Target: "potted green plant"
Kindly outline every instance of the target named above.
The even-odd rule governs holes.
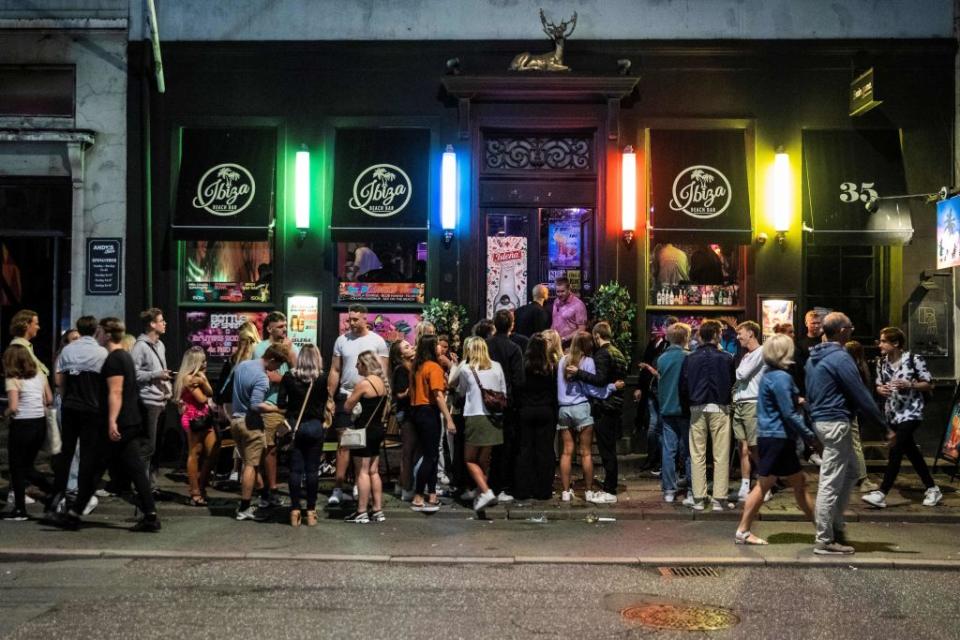
[[[433,299],[422,309],[422,320],[432,323],[439,334],[447,334],[451,342],[451,348],[459,354],[462,333],[467,327],[468,323],[467,312],[464,306],[445,300]]]
[[[607,284],[601,285],[594,294],[590,303],[593,317],[600,321],[605,321],[610,324],[613,335],[613,343],[624,355],[629,363],[631,360],[633,344],[632,335],[637,312],[628,290],[617,282],[613,281]]]

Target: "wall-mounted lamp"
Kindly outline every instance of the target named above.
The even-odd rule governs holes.
[[[310,153],[306,146],[302,145],[300,150],[296,152],[295,169],[295,224],[300,236],[301,240],[305,238],[310,227],[310,193],[311,189],[310,162]]]
[[[458,178],[456,153],[452,145],[447,145],[442,157],[441,176],[441,224],[443,231],[443,246],[449,247],[453,238],[457,223],[458,202],[457,195]]]
[[[793,211],[793,200],[792,191],[793,185],[790,167],[789,156],[782,146],[777,146],[774,163],[768,176],[768,205],[778,245],[783,246],[785,242],[786,234],[789,230]]]
[[[624,150],[622,155],[621,206],[621,226],[623,239],[627,247],[631,246],[634,240],[636,228],[637,194],[636,171],[636,155],[632,146],[628,145]]]

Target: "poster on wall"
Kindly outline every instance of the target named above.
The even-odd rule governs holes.
[[[422,317],[419,313],[391,312],[379,313],[370,311],[367,316],[369,329],[389,343],[399,340],[405,340],[411,344],[415,344],[415,330]],[[349,332],[348,313],[339,313],[339,335]]]
[[[349,282],[340,282],[338,298],[342,302],[403,302],[424,304],[425,283],[401,283]]]
[[[180,132],[180,148],[176,151],[179,164],[175,207],[172,224],[179,237],[200,237],[211,230],[247,231],[251,234],[265,234],[273,218],[275,197],[277,138],[275,128],[182,128]]]
[[[779,324],[786,323],[794,325],[795,304],[795,300],[784,298],[762,298],[760,302],[762,337],[764,340],[775,333],[774,328]]]
[[[960,196],[956,196],[937,203],[937,268],[941,269],[960,266]]]
[[[487,317],[492,317],[499,309],[509,309],[514,310],[527,303],[527,271],[528,251],[527,238],[523,236],[492,236],[487,238],[487,280],[486,303]]]
[[[955,402],[951,412],[941,453],[942,457],[948,460],[956,463],[960,458],[960,403]]]
[[[548,261],[551,269],[562,268],[579,268],[581,261],[581,250],[580,246],[581,234],[581,227],[579,219],[551,219],[548,226]]]
[[[265,241],[227,241],[189,240],[183,242],[182,265],[185,298],[192,302],[269,302],[272,273],[272,256],[270,243]]]
[[[319,296],[290,296],[287,301],[288,336],[298,350],[307,343],[318,345]]]
[[[187,311],[185,315],[185,332],[187,345],[199,346],[206,352],[208,359],[223,362],[231,357],[236,347],[239,329],[244,323],[249,321],[255,324],[262,335],[263,323],[267,315],[267,311]]]

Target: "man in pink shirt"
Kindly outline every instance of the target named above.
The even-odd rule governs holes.
[[[588,317],[585,304],[571,292],[568,278],[562,277],[555,280],[556,299],[553,306],[551,328],[558,332],[563,342],[567,343],[578,331],[586,331]]]

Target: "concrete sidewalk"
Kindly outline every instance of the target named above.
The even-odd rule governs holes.
[[[581,520],[591,513],[614,517],[620,520],[734,520],[740,517],[741,504],[735,510],[715,513],[708,510],[697,512],[681,506],[679,501],[669,504],[663,503],[659,480],[648,474],[631,475],[621,481],[618,503],[613,505],[595,505],[584,501],[581,482],[575,484],[576,498],[570,503],[560,502],[558,489],[554,499],[543,501],[519,501],[487,508],[487,518],[496,519],[525,520],[543,515],[550,520]],[[941,473],[936,478],[944,494],[942,503],[934,508],[922,506],[923,488],[916,476],[906,470],[901,475],[895,488],[887,497],[888,509],[877,509],[861,501],[859,491],[852,496],[847,516],[849,522],[900,522],[960,524],[960,488]],[[168,469],[161,473],[158,485],[163,495],[158,507],[163,516],[197,514],[198,509],[189,505],[189,494],[183,472]],[[797,508],[789,490],[775,495],[761,510],[760,521],[795,521],[804,519],[802,512]],[[208,493],[210,506],[207,510],[217,515],[231,515],[236,510],[239,486],[219,481]],[[444,506],[433,518],[463,519],[473,514],[469,504],[456,497],[445,497],[441,499]],[[422,517],[390,492],[384,498],[384,510],[391,518]],[[127,516],[133,508],[126,501],[114,497],[102,499],[97,513]],[[321,482],[321,496],[318,503],[322,508],[332,487],[332,479],[324,478]],[[811,478],[808,490],[815,496],[817,488],[816,466],[806,469]],[[333,510],[332,515],[347,514],[354,503],[348,502],[340,508]],[[731,481],[731,491],[739,488],[739,482]],[[35,506],[29,512],[39,515],[42,510]],[[280,493],[287,498],[286,486],[282,484]]]

